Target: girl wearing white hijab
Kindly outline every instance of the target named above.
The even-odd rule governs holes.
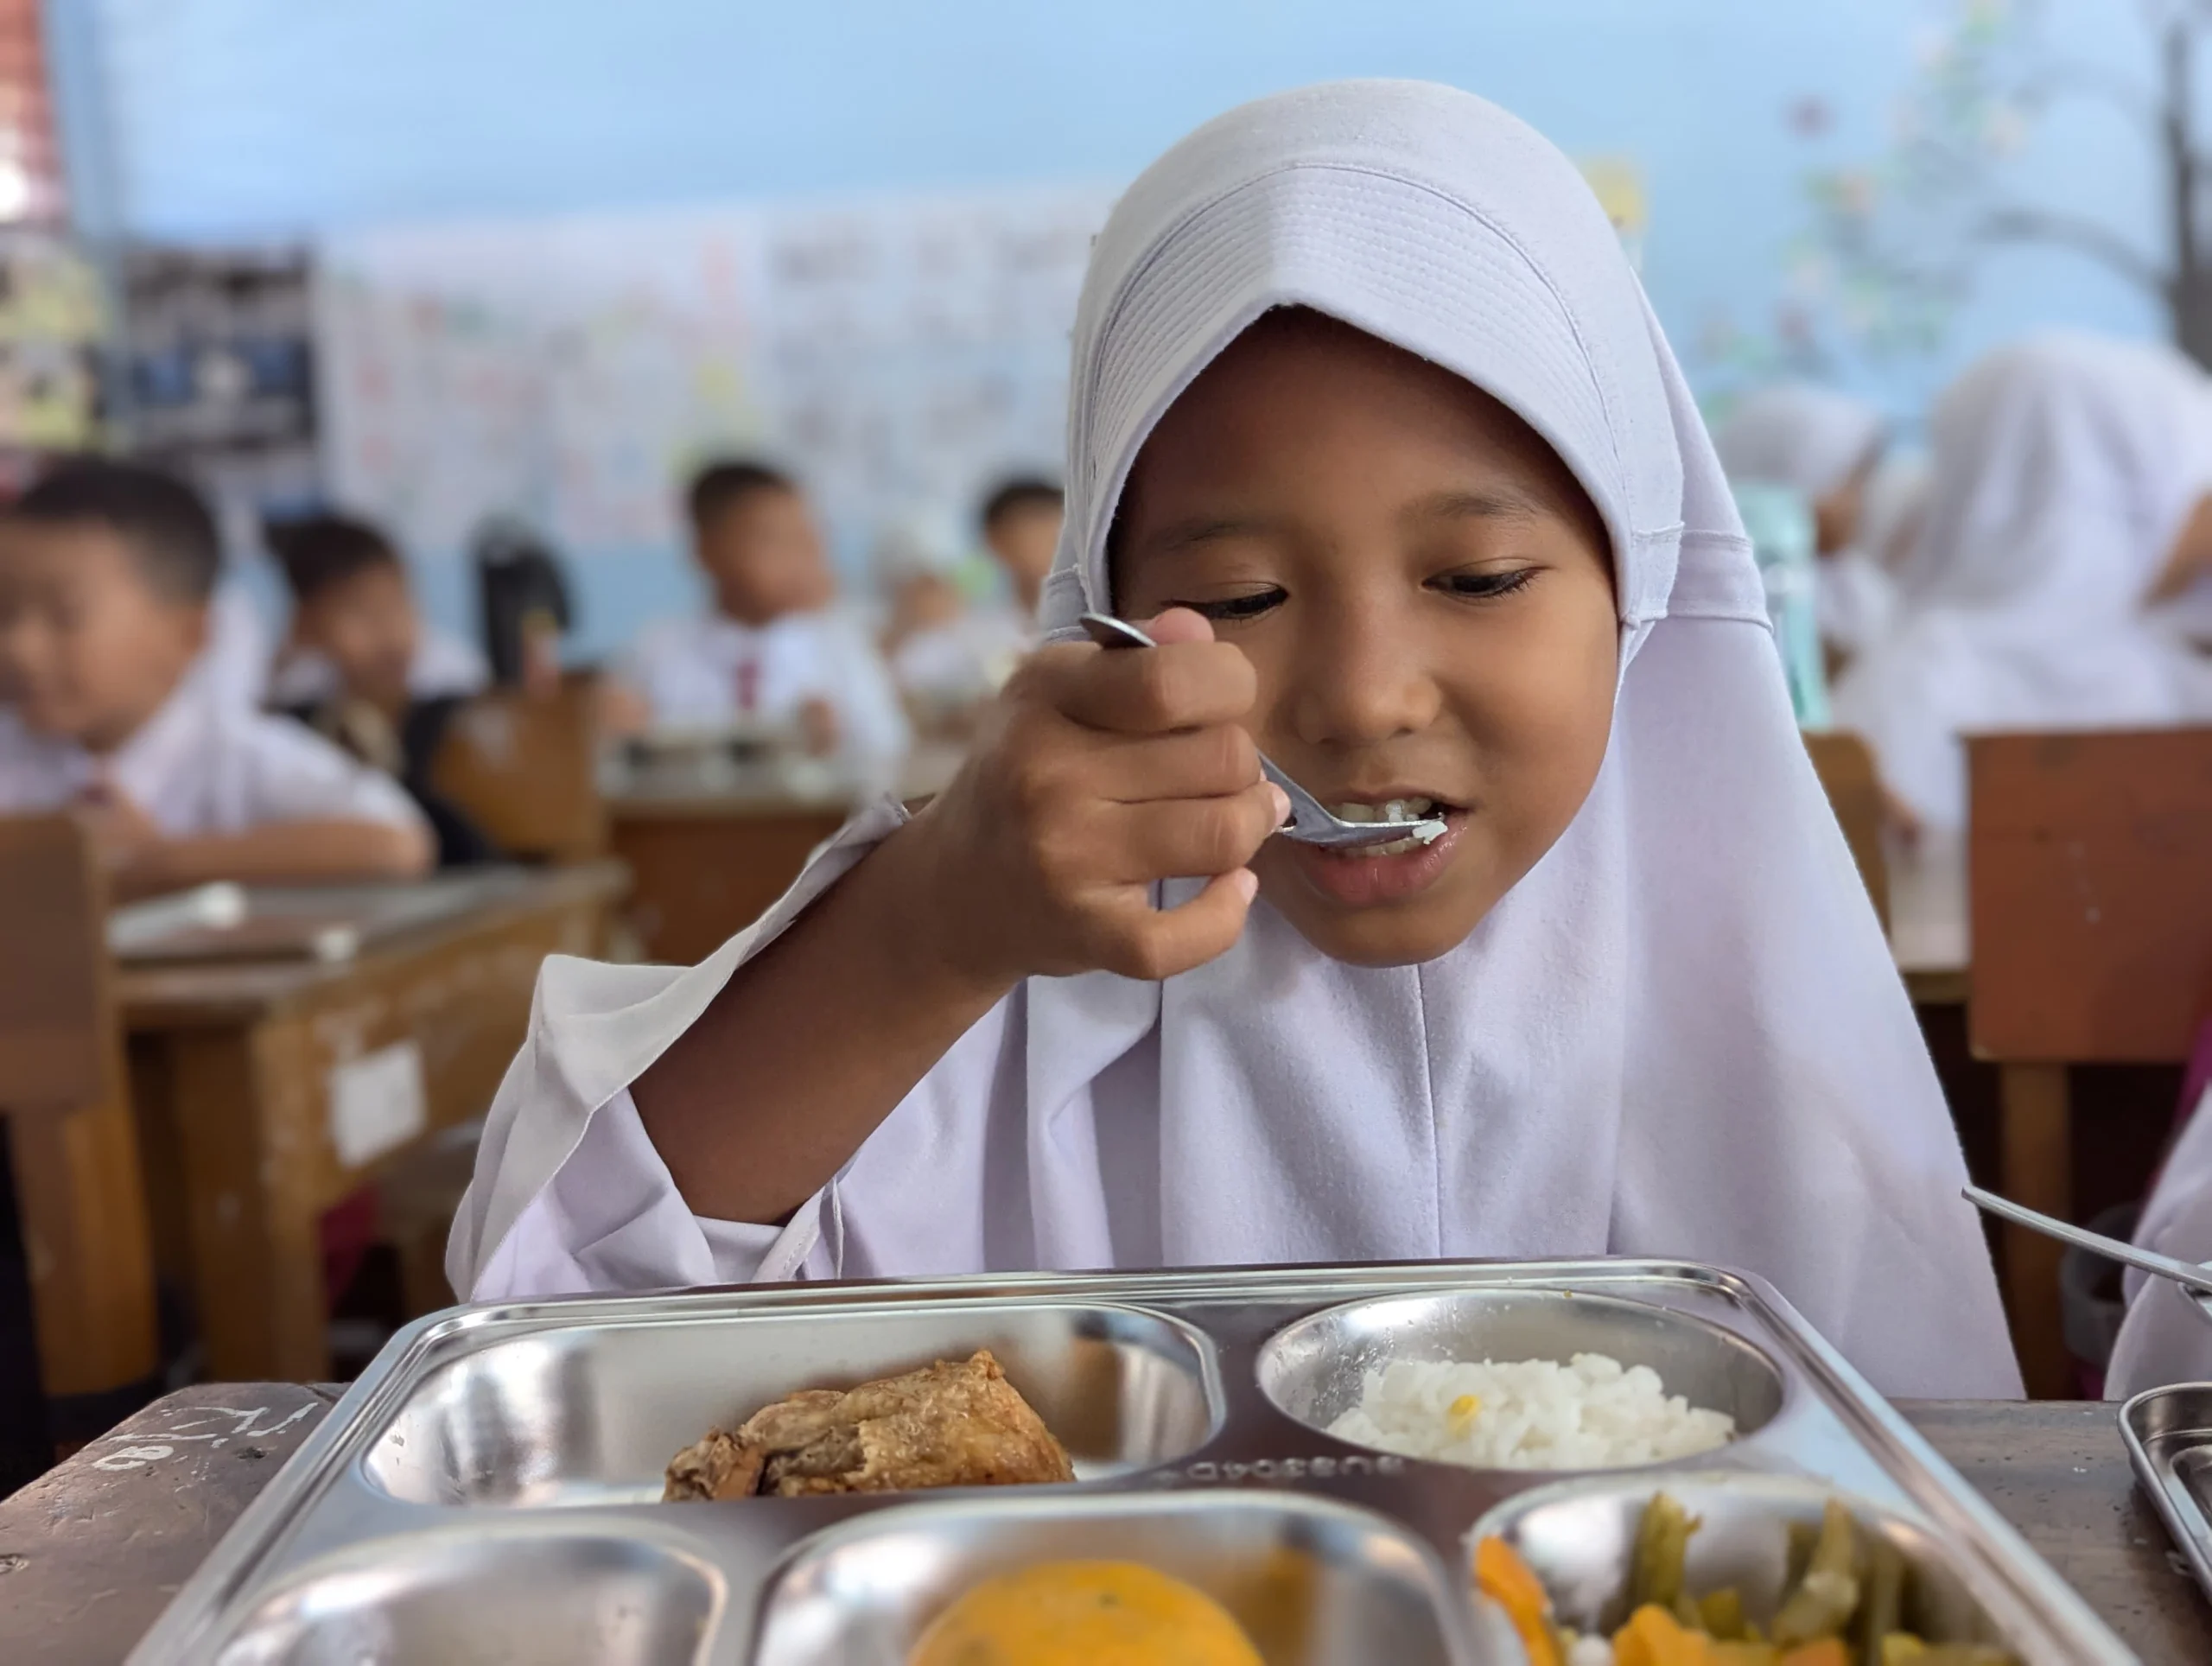
[[[1817,611],[1822,639],[1845,652],[1858,652],[1878,636],[1892,608],[1894,585],[1866,539],[1887,436],[1885,421],[1873,405],[1840,391],[1806,383],[1785,383],[1760,390],[1743,398],[1713,434],[1715,447],[1731,481],[1786,486],[1800,493],[1813,512],[1816,532]]]
[[[1866,480],[1859,522],[1859,537],[1853,545],[1820,563],[1819,625],[1824,640],[1846,659],[1873,647],[1891,628],[1903,601],[1896,574],[1915,544],[1929,491],[1930,474],[1924,456],[1891,451],[1885,454]]]
[[[1876,921],[1792,722],[1753,563],[1696,410],[1605,217],[1568,161],[1518,120],[1466,93],[1418,82],[1330,84],[1260,100],[1200,128],[1133,184],[1096,245],[1074,333],[1066,525],[1043,614],[1063,639],[1086,607],[1155,618],[1153,651],[1048,645],[1014,677],[959,778],[916,817],[885,804],[849,823],[765,919],[690,970],[548,961],[528,1040],[496,1103],[448,1256],[454,1286],[477,1298],[717,1282],[1044,1269],[1601,1254],[1697,1257],[1764,1275],[1889,1393],[2004,1396],[2018,1384],[1956,1140]],[[1268,837],[1284,806],[1256,773],[1255,742],[1329,803],[1430,806],[1449,830],[1433,845],[1347,857]]]
[[[1834,555],[1857,544],[1863,488],[1885,449],[1886,424],[1878,410],[1861,399],[1809,383],[1784,383],[1757,391],[1739,402],[1713,434],[1715,448],[1729,480],[1789,486],[1802,493],[1816,515],[1821,555]]]
[[[2051,333],[1994,352],[1972,368],[1939,399],[1931,423],[1934,480],[1916,551],[1899,575],[1904,602],[1891,633],[1850,667],[1834,693],[1834,721],[1869,741],[1888,786],[1917,820],[1942,830],[1962,827],[1967,809],[1961,735],[1979,731],[2165,725],[2212,715],[2212,671],[2145,610],[2171,568],[2196,559],[2204,523],[2197,510],[2212,488],[2212,398],[2202,373],[2168,347]]]
[[[2124,1285],[2130,1301],[2107,1370],[2107,1395],[2118,1399],[2169,1383],[2212,1381],[2212,1321],[2179,1285],[2131,1270]],[[2174,1145],[2136,1228],[2135,1243],[2155,1251],[2190,1262],[2212,1262],[2212,1085],[2207,1086]]]

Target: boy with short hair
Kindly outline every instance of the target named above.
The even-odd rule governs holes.
[[[729,461],[709,465],[694,477],[686,497],[695,557],[709,582],[715,605],[709,616],[658,622],[642,632],[627,662],[626,679],[650,708],[652,728],[669,728],[750,726],[791,731],[814,756],[842,755],[868,771],[889,767],[905,752],[910,735],[883,660],[863,630],[832,606],[836,590],[814,516],[794,480],[775,468],[755,461]]]
[[[280,678],[286,693],[313,687],[314,696],[278,700],[285,710],[362,760],[397,779],[427,817],[437,837],[441,867],[493,860],[499,853],[479,827],[432,785],[430,772],[454,713],[486,684],[483,663],[467,645],[435,633],[422,620],[399,550],[379,529],[364,520],[327,513],[272,524],[264,531],[295,599],[289,642],[319,677]]]
[[[470,644],[427,623],[420,614],[400,552],[382,531],[365,521],[331,512],[270,522],[264,537],[283,572],[296,604],[282,663],[271,681],[269,703],[287,709],[317,704],[344,695],[395,708],[409,700],[449,700],[480,694],[492,681],[483,655]]]
[[[0,521],[0,814],[79,808],[88,818],[118,893],[139,894],[221,879],[282,882],[413,875],[429,867],[433,848],[429,828],[398,785],[289,720],[243,710],[191,670],[207,637],[208,601],[220,563],[218,535],[206,506],[188,486],[150,467],[88,457],[63,463],[32,486]]]
[[[1007,575],[1025,617],[1033,620],[1037,616],[1043,586],[1054,562],[1063,516],[1064,495],[1060,487],[1039,477],[1020,476],[1004,481],[987,497],[982,512],[982,534],[988,550]]]

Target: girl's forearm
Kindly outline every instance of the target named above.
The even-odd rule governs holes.
[[[825,1184],[948,1050],[1006,994],[1008,985],[978,982],[957,971],[939,951],[929,832],[920,819],[893,834],[812,905],[781,936],[737,971],[702,1015],[632,1086],[639,1114],[691,1211],[711,1219],[778,1222]]]

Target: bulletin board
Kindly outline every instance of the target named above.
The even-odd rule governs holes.
[[[110,315],[99,274],[85,254],[61,238],[42,231],[13,230],[0,234],[0,452],[18,455],[77,450],[91,446],[101,436],[99,351]]]
[[[456,552],[488,514],[519,514],[579,557],[668,546],[677,537],[675,489],[691,467],[717,452],[760,453],[795,468],[815,492],[842,555],[854,561],[887,521],[920,512],[961,516],[988,482],[1012,468],[1054,468],[1063,444],[1069,334],[1089,245],[1113,198],[1105,188],[1052,188],[827,205],[758,206],[365,230],[329,237],[319,250],[315,332],[324,466],[336,499],[386,522],[422,554]]]

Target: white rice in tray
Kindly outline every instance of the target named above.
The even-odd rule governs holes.
[[[1497,1469],[1592,1469],[1652,1464],[1694,1455],[1726,1445],[1735,1437],[1734,1419],[1724,1413],[1690,1407],[1683,1396],[1668,1396],[1659,1375],[1646,1366],[1626,1367],[1611,1357],[1584,1352],[1566,1364],[1537,1359],[1508,1363],[1432,1362],[1397,1359],[1366,1374],[1360,1403],[1332,1423],[1328,1433],[1345,1441],[1406,1456]]]

